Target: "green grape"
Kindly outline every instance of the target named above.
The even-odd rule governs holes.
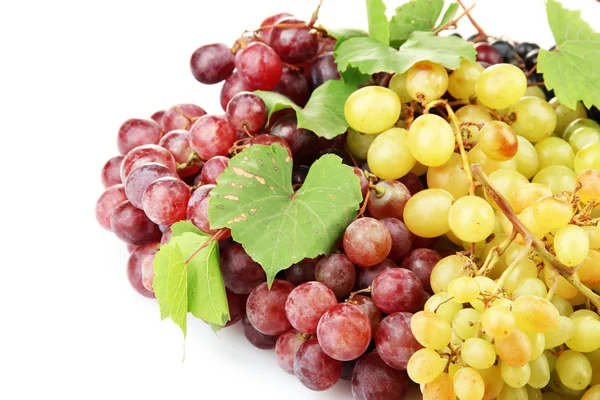
[[[540,357],[544,353],[545,347],[545,337],[543,333],[525,332],[531,343],[532,347],[532,353],[531,360],[534,360]]]
[[[480,289],[480,293],[484,293],[490,296],[494,292],[496,284],[493,280],[487,277],[483,276],[477,276],[473,278],[478,284]],[[481,312],[484,310],[485,305],[483,301],[482,302],[483,297],[479,296],[478,298],[470,302],[471,306],[475,309]]]
[[[528,385],[527,384],[526,388],[528,396],[528,400],[543,400],[542,396],[543,396],[542,392],[540,389],[534,388]]]
[[[493,120],[489,113],[488,109],[482,106],[478,105],[466,105],[457,110],[455,114],[460,123],[467,122],[484,125],[489,122]],[[462,128],[468,130],[470,140],[475,141],[479,140],[480,130],[477,126],[471,125],[467,125]]]
[[[370,134],[377,134],[392,128],[399,119],[401,112],[401,103],[397,94],[391,90],[387,88],[379,86],[369,86],[359,89],[350,95],[346,101],[344,108],[344,112],[346,120],[351,128],[363,133]]]
[[[592,168],[600,171],[600,143],[594,143],[585,147],[578,152],[575,157],[574,162],[574,169],[576,174],[580,174],[583,170]]]
[[[573,267],[583,262],[588,254],[589,248],[589,240],[587,235],[583,229],[575,225],[567,225],[559,228],[554,237],[554,248],[557,259],[565,265]]]
[[[475,88],[478,78],[485,69],[479,63],[466,60],[462,60],[459,68],[450,74],[448,82],[448,92],[456,99],[467,99],[475,94]]]
[[[542,169],[548,166],[555,165],[563,165],[572,169],[575,154],[570,144],[564,140],[556,137],[548,137],[536,143],[535,149],[538,156],[539,164],[539,169]]]
[[[513,388],[508,385],[504,385],[503,390],[498,394],[497,400],[527,400],[529,399],[526,387]]]
[[[416,161],[410,151],[408,140],[408,133],[405,129],[399,128],[392,128],[382,133],[375,138],[370,147],[367,154],[367,159],[369,167],[374,174],[383,179],[397,179],[407,174],[413,167]]]
[[[478,101],[490,108],[495,109],[503,109],[512,105],[522,98],[527,88],[527,80],[522,70],[511,64],[496,64],[485,69],[478,79],[476,85],[476,93]]]
[[[600,131],[600,124],[592,119],[584,118],[578,118],[572,122],[566,127],[562,136],[564,140],[569,141],[570,135],[578,129],[584,127],[588,127],[593,128]]]
[[[517,162],[517,171],[528,179],[531,179],[538,171],[540,169],[539,164],[539,159],[537,153],[534,146],[528,140],[523,137],[518,135],[517,137],[518,141],[518,149],[515,158]]]
[[[455,315],[452,323],[452,327],[455,332],[461,339],[466,340],[470,338],[475,337],[478,325],[481,318],[481,313],[475,309],[468,308],[461,310]]]
[[[406,90],[412,99],[421,102],[423,101],[428,102],[441,98],[448,89],[448,75],[446,69],[441,65],[428,61],[420,61],[413,65],[406,73]]]
[[[548,230],[556,230],[568,224],[573,216],[573,208],[569,202],[553,197],[545,197],[540,199],[533,205],[534,217],[539,225],[543,226]]]
[[[539,224],[535,217],[534,212],[534,208],[531,206],[524,209],[518,216],[519,219],[528,230],[532,233],[539,239],[544,237],[548,231],[543,225]]]
[[[555,371],[556,366],[556,362],[558,358],[558,356],[553,353],[552,353],[549,351],[545,351],[544,354],[546,357],[547,358],[551,374]]]
[[[556,289],[555,294],[569,301],[578,295],[580,292],[563,277],[554,272],[546,266],[543,271],[543,277],[546,284],[549,289],[555,284],[555,281],[558,281]]]
[[[450,324],[442,317],[433,312],[425,311],[418,311],[411,319],[411,329],[417,341],[422,345],[427,348],[435,350],[442,350],[449,344],[452,338],[452,330]]]
[[[600,252],[594,250],[590,250],[586,258],[581,265],[577,271],[577,276],[578,274],[580,280],[585,283],[595,285],[600,284]]]
[[[500,339],[509,335],[516,325],[515,319],[509,308],[499,305],[495,305],[483,311],[481,321],[483,330],[487,335],[496,340]]]
[[[403,211],[403,218],[406,225],[411,232],[418,236],[426,238],[431,238],[443,235],[450,230],[448,219],[449,212],[454,199],[450,193],[440,189],[425,189],[412,196],[407,202]]]
[[[407,365],[407,372],[410,378],[415,382],[421,384],[425,384],[430,382],[437,378],[444,370],[446,362],[436,351],[426,348],[416,351],[410,358]]]
[[[356,157],[360,159],[366,160],[367,158],[368,151],[372,143],[378,135],[368,134],[363,134],[355,131],[349,128],[346,138],[346,143],[351,154]]]
[[[593,200],[596,202],[600,202],[600,171],[593,169],[585,169],[578,174],[577,179],[577,186],[580,186],[579,190],[577,190],[576,194],[580,199],[580,201],[587,204]]]
[[[513,208],[513,199],[516,192],[529,183],[528,179],[515,170],[505,169],[500,169],[493,172],[489,175],[489,179],[490,183],[509,203]],[[491,205],[497,208],[497,206],[490,197],[486,193],[485,197]]]
[[[490,174],[497,170],[504,169],[512,170],[517,171],[517,166],[516,159],[513,157],[512,159],[505,161],[501,161],[495,160],[485,154],[481,149],[479,145],[475,145],[469,152],[468,155],[470,163],[473,164],[477,163],[480,164],[486,174]]]
[[[460,303],[467,303],[472,301],[476,299],[479,294],[479,286],[476,280],[470,277],[465,276],[463,277],[455,278],[449,283],[448,288],[448,294],[453,297],[453,301]]]
[[[500,369],[502,377],[505,383],[511,387],[516,388],[524,387],[530,379],[531,373],[529,363],[518,367],[514,367],[504,362],[500,362]]]
[[[566,191],[567,192],[572,192],[575,188],[577,174],[571,169],[561,165],[555,165],[553,166],[549,166],[542,169],[535,175],[532,181],[534,183],[538,183],[548,187],[552,191],[553,195]]]
[[[527,208],[534,205],[537,201],[543,197],[552,196],[552,193],[550,189],[544,185],[537,183],[529,183],[518,190],[514,192],[512,205],[514,211],[518,214],[522,212]]]
[[[566,300],[560,297],[561,296],[554,295],[550,300],[552,304],[556,307],[559,312],[560,316],[565,316],[567,317],[571,315],[573,311],[573,308],[571,304]]]
[[[566,127],[574,121],[578,119],[587,117],[587,112],[585,108],[581,102],[578,102],[575,111],[561,104],[556,97],[549,101],[549,103],[554,109],[556,113],[557,118],[557,122],[555,130],[559,135],[563,135]]]
[[[448,366],[448,373],[450,376],[450,377],[454,378],[455,374],[463,367],[453,362],[451,362]]]
[[[600,321],[597,320],[591,317],[582,317],[574,320],[573,321],[575,325],[575,331],[573,335],[566,343],[570,349],[581,352],[589,352],[600,349]]]
[[[388,86],[390,90],[394,91],[398,96],[402,103],[407,103],[412,101],[412,99],[408,93],[406,87],[406,73],[401,74],[394,74],[391,79]]]
[[[532,346],[529,339],[525,333],[517,329],[513,329],[508,335],[497,338],[495,341],[496,350],[501,360],[511,366],[518,367],[525,365],[531,360],[532,352]]]
[[[545,101],[547,100],[546,94],[544,92],[539,86],[528,86],[525,93],[524,97],[534,96],[535,97],[539,98]]]
[[[459,400],[480,400],[483,398],[485,391],[485,382],[477,370],[469,367],[459,369],[454,376],[453,380],[455,392]]]
[[[519,297],[513,301],[512,313],[519,328],[528,332],[547,332],[555,328],[558,324],[560,315],[558,311],[551,302],[544,298],[531,295],[525,295]]]
[[[514,113],[516,120],[512,125],[512,127],[518,135],[522,136],[531,142],[537,142],[549,136],[555,129],[557,122],[557,116],[555,110],[546,101],[536,97],[523,97],[512,106],[507,112]]]
[[[500,370],[498,366],[493,366],[486,369],[477,370],[483,379],[485,384],[485,393],[482,400],[491,400],[496,399],[502,390],[505,385],[501,375]]]
[[[503,122],[499,121],[492,121],[484,125],[480,132],[478,143],[482,151],[489,157],[498,161],[506,161],[512,159],[516,154],[518,150],[518,141],[516,133],[510,126]]]
[[[596,312],[589,310],[585,309],[581,309],[572,313],[572,314],[568,317],[574,321],[578,318],[585,317],[590,317],[599,321],[600,321],[600,317]]]
[[[476,196],[466,196],[457,200],[451,207],[449,211],[448,220],[449,226],[452,231],[459,239],[469,242],[479,242],[486,239],[494,230],[495,222],[495,215],[491,206],[483,199]]]
[[[535,263],[531,260],[527,258],[524,258],[519,261],[513,270],[509,274],[506,279],[504,283],[504,287],[507,291],[508,294],[512,294],[516,290],[520,283],[528,279],[537,278],[538,274],[537,267]]]
[[[600,142],[600,131],[593,128],[587,127],[581,127],[572,133],[569,138],[568,141],[574,152],[576,153],[584,147],[589,144],[596,143]]]
[[[434,267],[431,273],[430,282],[432,289],[434,293],[447,292],[448,285],[454,279],[465,275],[465,268],[466,266],[465,259],[457,255],[450,255],[439,261]]]
[[[469,338],[462,344],[461,353],[462,360],[468,364],[471,367],[478,369],[485,369],[494,365],[496,358],[496,353],[494,347],[490,343],[483,339],[479,338]]]
[[[447,162],[454,154],[455,142],[454,133],[451,127],[445,119],[433,114],[426,114],[416,118],[409,128],[409,144],[411,152],[417,161],[426,166],[433,167],[440,166]],[[432,146],[433,142],[436,145]]]
[[[585,393],[581,399],[582,400],[596,400],[600,399],[600,385],[596,384],[588,389]]]
[[[441,317],[450,324],[454,318],[455,314],[463,308],[462,304],[457,303],[453,301],[450,301],[451,297],[447,292],[438,292],[430,297],[426,302],[424,306],[424,311],[434,312]]]
[[[593,374],[592,379],[591,385],[596,385],[600,384],[600,350],[596,350],[591,352],[585,353],[585,355],[589,362],[592,367]]]
[[[549,331],[544,333],[545,339],[545,348],[550,349],[561,345],[569,340],[574,336],[575,332],[575,323],[568,316],[561,315],[558,322],[557,326],[553,329]]]
[[[547,293],[547,289],[545,283],[541,280],[537,278],[527,278],[518,284],[517,288],[512,293],[513,298],[516,298],[527,295],[530,295],[538,297],[545,297]]]
[[[427,186],[430,188],[435,188],[442,189],[448,192],[456,199],[458,199],[469,194],[469,181],[463,166],[463,162],[461,156],[457,153],[453,153],[448,161],[441,166],[431,167],[427,170]]]
[[[547,388],[553,391],[561,396],[566,400],[571,400],[580,399],[583,394],[585,393],[585,389],[577,391],[569,388],[561,381],[556,371],[551,373],[551,378]]]
[[[433,381],[426,384],[423,389],[423,400],[452,400],[456,399],[456,396],[454,388],[453,379],[448,374],[443,372],[435,379]]]
[[[579,352],[571,350],[567,350],[559,356],[556,365],[556,371],[559,378],[563,385],[572,390],[581,390],[586,388],[590,384],[592,377],[592,368],[590,362],[584,355]]]
[[[529,362],[530,372],[530,376],[529,380],[527,384],[535,388],[540,389],[544,387],[549,383],[550,377],[550,369],[547,358],[545,354],[541,354],[539,357]]]

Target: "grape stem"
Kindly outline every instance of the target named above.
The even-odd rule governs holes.
[[[451,27],[456,27],[458,22],[465,16],[469,14],[469,12],[475,8],[476,4],[475,2],[473,5],[472,5],[466,9],[464,11],[460,16],[449,22],[443,26],[434,31],[434,34],[437,35],[442,31],[443,31],[450,28]]]
[[[312,14],[311,19],[308,24],[308,28],[313,28],[318,19],[318,15],[321,7],[323,3],[323,0],[319,0],[319,2],[316,9],[315,10]]]
[[[177,164],[177,171],[180,171],[190,166],[194,166],[198,165],[198,166],[202,165],[202,161],[198,155],[195,151],[192,151],[188,157],[188,158],[185,163]]]
[[[492,248],[489,253],[484,263],[477,273],[477,275],[486,276],[490,273],[494,266],[499,260],[499,259],[504,253],[508,247],[516,237],[517,233],[513,230],[509,236],[500,244]]]
[[[228,229],[224,228],[216,232],[213,236],[205,242],[189,256],[185,262],[185,264],[189,264],[190,261],[199,253],[204,249],[211,243],[214,241],[218,241],[226,232],[227,230]]]
[[[371,191],[369,189],[366,194],[362,205],[355,219],[355,220],[363,216],[367,206],[369,200],[370,194]]]
[[[352,302],[355,296],[361,293],[371,293],[371,286],[368,287],[354,292],[353,292],[350,294],[348,299],[347,302]]]
[[[456,0],[466,13],[468,18],[473,26],[478,32],[478,36],[476,37],[476,41],[480,39],[487,39],[488,36],[481,27],[474,19],[470,14],[470,9],[467,8],[464,4],[462,0]],[[474,6],[476,3],[475,1]]]
[[[543,82],[538,82],[528,83],[527,87],[538,86],[544,86],[545,84],[545,82],[541,81]]]

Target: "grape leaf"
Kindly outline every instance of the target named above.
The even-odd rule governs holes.
[[[382,0],[366,0],[368,23],[369,36],[381,43],[388,45],[390,36],[389,27],[389,23],[385,14],[386,7]]]
[[[449,5],[449,6],[446,10],[441,20],[438,24],[434,31],[437,31],[444,27],[447,24],[452,21],[457,12],[459,8],[459,4],[457,3],[453,3]]]
[[[360,29],[348,28],[324,28],[328,34],[336,39],[336,47],[344,41],[351,38],[358,37],[367,37],[370,35],[365,31]]]
[[[347,67],[345,71],[339,73],[341,74],[342,80],[346,83],[357,87],[368,83],[372,80],[371,75],[361,73],[358,68],[351,67]]]
[[[331,139],[347,131],[348,125],[344,116],[344,105],[348,97],[356,90],[356,86],[337,80],[330,80],[318,87],[312,94],[309,100],[304,108],[300,107],[286,97],[274,92],[256,91],[255,93],[261,97],[265,103],[269,111],[269,119],[274,112],[291,107],[295,110],[298,122],[298,127],[310,130],[319,136]]]
[[[339,71],[346,71],[349,66],[357,68],[364,74],[373,74],[378,72],[399,73],[404,73],[413,65],[419,61],[428,60],[442,65],[450,69],[458,68],[462,59],[475,61],[476,52],[472,44],[460,38],[453,36],[443,37],[437,36],[430,32],[413,32],[405,43],[397,50],[389,46],[384,45],[370,38],[354,38],[344,41],[334,52]]]
[[[281,145],[270,146],[254,145],[231,158],[228,168],[217,178],[217,185],[211,192],[209,200],[209,217],[211,228],[216,229],[226,227],[230,228],[234,240],[242,245],[251,258],[260,264],[265,271],[270,285],[278,272],[305,258],[311,258],[331,252],[347,226],[355,217],[362,198],[359,181],[350,167],[342,164],[340,158],[330,154],[322,156],[311,166],[303,186],[295,193],[291,183],[292,161],[287,152]]]
[[[182,329],[185,338],[187,330],[187,317],[188,307],[187,284],[187,270],[183,254],[176,244],[173,250],[169,256],[169,260],[168,275],[165,290],[166,299],[169,309],[170,318]]]
[[[547,5],[548,21],[556,42],[556,51],[540,50],[538,58],[537,70],[543,74],[545,86],[549,89],[554,91],[560,102],[571,109],[575,109],[578,101],[583,101],[586,107],[590,108],[594,105],[600,108],[600,33],[595,32],[580,16],[580,11],[566,10],[557,0],[548,0]]]
[[[436,23],[443,10],[444,0],[413,0],[396,8],[395,14],[391,19],[389,23],[390,35],[390,41],[393,46],[397,47],[403,42],[407,40],[414,31],[434,31]]]
[[[186,220],[180,221],[175,223],[170,226],[172,237],[179,236],[186,232],[195,233],[202,236],[206,236],[211,237],[202,231],[191,222]]]

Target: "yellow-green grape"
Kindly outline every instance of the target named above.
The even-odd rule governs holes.
[[[463,367],[453,362],[451,362],[448,366],[448,374],[453,378],[457,372]]]
[[[388,86],[390,90],[391,90],[397,94],[399,98],[402,103],[407,103],[412,101],[412,99],[408,93],[406,87],[406,73],[401,74],[394,74],[391,79]]]
[[[518,216],[519,219],[528,230],[532,233],[539,239],[543,238],[548,231],[543,225],[539,224],[535,217],[534,212],[534,208],[531,206],[524,209]]]
[[[504,382],[501,375],[500,370],[498,366],[493,366],[486,369],[477,370],[483,379],[485,384],[485,392],[482,400],[491,400],[496,399],[502,390],[504,386]]]
[[[470,338],[475,337],[478,326],[480,322],[481,317],[481,313],[475,309],[467,308],[466,309],[460,310],[455,316],[452,323],[452,327],[455,332],[461,339],[466,340]]]
[[[585,231],[578,226],[574,225],[566,225],[559,229],[554,236],[554,249],[558,260],[562,263],[568,266],[576,266],[584,261],[589,251],[589,240]]]
[[[445,319],[433,312],[427,311],[420,311],[413,315],[411,319],[411,329],[417,341],[422,345],[427,348],[435,350],[442,350],[449,344],[452,338],[452,330],[450,325]]]
[[[519,367],[527,364],[531,360],[532,350],[532,346],[530,341],[526,334],[522,331],[514,328],[508,335],[495,339],[495,347],[500,359],[509,365],[515,367]]]
[[[504,254],[505,262],[509,265],[516,259],[523,250],[524,246],[520,244],[514,242],[509,245]]]
[[[556,365],[556,371],[559,378],[563,385],[572,390],[581,390],[586,388],[590,384],[592,377],[592,368],[590,362],[584,355],[579,352],[571,350],[567,350],[559,356]]]
[[[555,328],[558,324],[560,315],[558,311],[551,302],[543,298],[531,295],[527,295],[516,298],[513,302],[512,312],[516,322],[520,329],[529,332],[546,332]]]
[[[550,379],[550,369],[549,365],[548,360],[545,354],[541,354],[539,357],[529,362],[530,372],[530,376],[529,381],[526,383],[534,388],[541,389],[547,385]]]
[[[477,99],[487,107],[495,109],[501,109],[506,108],[512,105],[522,98],[527,88],[527,80],[522,70],[511,64],[496,64],[484,70],[477,81],[476,86],[476,91]]]
[[[600,317],[596,312],[589,310],[585,309],[581,309],[572,313],[572,314],[568,317],[574,321],[575,319],[583,317],[590,317],[599,321],[600,321]]]
[[[478,105],[466,105],[457,110],[455,114],[460,123],[467,122],[484,125],[489,122],[493,120],[489,113],[488,109],[482,106]],[[468,130],[471,141],[478,141],[480,133],[480,129],[476,126],[472,125],[467,125],[462,128]]]
[[[466,60],[462,60],[459,68],[450,74],[448,85],[448,91],[455,99],[467,99],[475,94],[475,89],[476,83],[484,68],[479,63]]]
[[[584,354],[591,364],[593,373],[591,385],[596,385],[600,384],[600,350],[589,352]]]
[[[489,175],[489,179],[490,183],[509,203],[513,207],[514,194],[529,183],[528,179],[517,171],[509,169],[500,169],[493,172]],[[487,194],[485,196],[492,206],[497,207],[495,203]]]
[[[562,136],[564,140],[568,141],[571,134],[580,128],[587,127],[593,128],[600,131],[600,124],[592,119],[586,118],[579,118],[570,123],[565,129]]]
[[[525,332],[531,343],[532,347],[532,353],[531,360],[534,360],[540,357],[544,353],[545,347],[545,337],[543,333]]]
[[[466,196],[457,200],[450,209],[448,219],[449,226],[453,233],[460,239],[469,242],[479,242],[486,239],[494,230],[495,222],[495,215],[493,210],[489,203],[483,199],[476,196]]]
[[[431,238],[443,235],[450,230],[448,219],[449,212],[454,200],[453,196],[449,193],[441,189],[426,189],[417,193],[409,199],[405,206],[403,213],[404,222],[410,231],[415,235],[426,238]]]
[[[596,250],[600,250],[600,228],[599,230],[600,224],[596,226],[582,226],[581,228],[585,231],[588,236],[589,241],[590,245],[590,249]]]
[[[408,133],[405,129],[399,128],[392,128],[382,133],[375,138],[368,150],[367,157],[369,167],[374,174],[383,179],[397,179],[407,174],[413,167],[416,161],[410,151],[408,140]]]
[[[529,363],[518,367],[514,367],[510,365],[505,362],[500,362],[500,369],[502,377],[505,383],[511,387],[516,388],[524,387],[530,379],[531,373]]]
[[[424,306],[424,311],[434,312],[441,317],[447,322],[451,324],[455,314],[463,308],[462,304],[460,304],[450,300],[451,296],[446,292],[438,292],[430,297],[426,302]]]
[[[449,283],[448,288],[448,294],[453,297],[453,301],[460,303],[467,303],[472,301],[476,299],[479,294],[479,285],[475,279],[470,277],[465,276],[463,277],[455,278]]]
[[[349,128],[346,138],[346,143],[351,154],[356,157],[361,159],[366,160],[367,158],[368,151],[372,143],[378,135],[368,134],[363,134],[355,131]]]
[[[516,154],[518,150],[518,141],[516,133],[510,126],[503,122],[499,121],[490,121],[481,129],[478,143],[481,149],[487,156],[499,161],[506,161],[512,159]]]
[[[582,127],[573,132],[569,137],[568,142],[572,148],[575,153],[576,153],[584,147],[590,144],[600,142],[600,131],[593,128],[587,127]]]
[[[426,384],[423,389],[423,400],[455,400],[456,396],[454,388],[453,378],[448,374],[443,372],[435,379],[433,381]]]
[[[563,299],[570,300],[579,294],[579,290],[572,285],[563,277],[559,275],[552,270],[545,266],[543,273],[544,280],[546,284],[549,289],[553,287],[556,283],[556,286],[555,294],[563,298]],[[558,283],[555,282],[558,281]]]
[[[575,325],[575,331],[572,337],[566,343],[569,348],[576,351],[585,352],[589,352],[600,349],[600,321],[588,316],[578,318],[573,321]]]
[[[522,136],[531,142],[537,142],[549,136],[554,131],[557,124],[557,116],[555,110],[546,101],[536,97],[523,97],[508,110],[509,113],[514,113],[516,120],[512,125],[512,127],[518,135]]]
[[[573,209],[570,202],[553,197],[548,197],[540,198],[533,206],[534,217],[539,225],[544,226],[548,231],[558,229],[568,224],[573,216]]]
[[[493,280],[487,277],[483,276],[477,276],[473,279],[479,284],[480,293],[485,294],[489,296],[494,292],[496,284]],[[471,306],[478,311],[482,312],[486,304],[482,301],[483,297],[480,295],[478,298],[470,302]]]
[[[530,295],[538,297],[545,297],[547,293],[547,289],[545,283],[541,280],[537,278],[528,278],[519,283],[517,287],[512,294],[513,298],[521,297],[526,295]]]
[[[508,294],[512,294],[519,284],[527,279],[533,278],[537,278],[538,272],[536,264],[532,260],[525,258],[520,260],[512,271],[508,275],[504,283],[504,287],[507,291]]]
[[[575,157],[574,162],[574,169],[576,174],[580,174],[583,170],[591,168],[598,170],[600,170],[600,143],[594,143],[585,147],[578,152]]]
[[[469,338],[462,344],[461,353],[462,360],[472,367],[478,369],[485,369],[494,365],[496,358],[496,353],[494,347],[486,340],[479,338]]]
[[[528,396],[528,400],[543,400],[543,394],[541,390],[536,388],[531,387],[530,385],[525,386]]]
[[[548,187],[552,192],[555,195],[564,191],[571,192],[575,189],[577,174],[570,168],[560,165],[556,165],[552,166],[549,166],[542,169],[535,175],[532,181],[534,183],[538,183]],[[600,154],[600,148],[599,150],[599,156]]]
[[[430,167],[434,167],[442,165],[448,161],[454,153],[455,143],[455,139],[453,130],[446,120],[434,114],[426,114],[416,118],[409,128],[409,144],[411,152],[416,160],[422,164]]]
[[[524,387],[517,388],[513,388],[508,385],[504,385],[504,386],[497,398],[497,400],[529,400],[529,395],[528,397],[527,389]]]
[[[421,384],[429,383],[439,376],[444,370],[446,362],[437,352],[431,349],[425,348],[417,351],[410,357],[407,366],[407,372],[410,378],[415,382]]]
[[[444,258],[437,263],[432,270],[430,278],[430,283],[434,293],[447,292],[449,283],[454,279],[465,275],[465,268],[466,266],[465,259],[457,255],[451,255]]]
[[[545,339],[545,349],[551,349],[561,345],[569,340],[574,336],[575,332],[575,324],[572,319],[566,316],[561,315],[559,319],[558,325],[553,329],[549,331],[544,333]]]
[[[577,190],[576,194],[580,199],[580,201],[584,203],[588,203],[593,200],[596,202],[600,202],[600,171],[595,169],[586,169],[579,173],[577,177],[577,185],[581,187]]]
[[[346,101],[344,108],[344,112],[346,120],[351,128],[363,133],[372,134],[380,133],[393,127],[399,118],[401,113],[401,103],[397,94],[393,91],[387,88],[379,86],[369,86],[359,89],[350,95]]]
[[[552,353],[549,351],[545,351],[544,353],[548,361],[549,366],[551,374],[555,371],[556,363],[558,356],[553,353]]]
[[[421,164],[415,160],[415,164],[413,167],[410,171],[412,173],[416,175],[417,176],[421,176],[428,172],[428,167]]]
[[[563,397],[566,400],[580,400],[584,393],[585,393],[585,389],[579,390],[579,391],[568,388],[560,379],[556,371],[551,373],[551,379],[547,387],[547,389],[551,390]]]
[[[600,284],[600,252],[594,250],[590,250],[586,258],[582,263],[577,272],[579,279],[583,282],[587,284]]]
[[[549,103],[554,109],[556,113],[557,118],[557,122],[555,130],[559,135],[562,135],[569,124],[578,119],[587,117],[587,112],[585,108],[581,102],[578,102],[575,110],[571,109],[566,106],[561,104],[556,97],[549,101]]]
[[[495,171],[502,169],[517,170],[517,164],[515,158],[505,161],[499,161],[487,156],[481,149],[479,145],[475,145],[469,152],[468,155],[470,163],[473,164],[477,163],[481,165],[485,173],[489,175]]]
[[[453,380],[455,392],[459,400],[480,400],[483,398],[485,391],[485,382],[477,370],[469,367],[459,369],[454,376]]]
[[[538,156],[539,164],[539,170],[552,165],[563,165],[572,169],[575,153],[569,143],[562,139],[557,137],[548,137],[536,143],[535,149]]]
[[[515,158],[517,162],[517,171],[528,179],[531,179],[538,172],[539,168],[539,159],[536,151],[534,146],[528,140],[521,136],[517,135],[518,143],[518,149]]]
[[[448,75],[446,69],[441,65],[428,61],[420,61],[412,66],[406,73],[406,89],[412,100],[430,102],[438,99],[444,95],[448,88]]]
[[[524,97],[532,96],[535,97],[539,98],[545,101],[547,100],[546,94],[544,92],[539,86],[528,86],[525,93]]]
[[[498,340],[509,335],[516,325],[515,319],[510,309],[500,305],[495,305],[483,311],[481,322],[483,331],[493,339]]]
[[[596,400],[600,399],[600,385],[596,384],[588,389],[585,393],[581,399],[582,400]]]
[[[537,183],[529,183],[513,193],[513,201],[511,205],[513,205],[513,210],[518,214],[520,213],[528,207],[532,206],[540,199],[548,196],[552,196],[552,193],[550,189],[544,185]]]
[[[560,296],[554,295],[550,300],[552,304],[556,307],[559,312],[560,315],[563,316],[569,317],[573,312],[573,308],[571,304],[566,300]]]
[[[469,194],[470,184],[466,174],[461,156],[457,153],[453,153],[450,159],[442,165],[437,167],[430,167],[427,171],[427,182],[428,188],[435,188],[442,189],[448,192],[456,199],[458,199]]]

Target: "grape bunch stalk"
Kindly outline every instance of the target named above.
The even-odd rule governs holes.
[[[274,349],[278,365],[312,391],[327,390],[341,380],[349,380],[355,400],[405,399],[410,386],[419,383],[423,399],[600,399],[600,112],[584,97],[574,100],[553,82],[548,60],[566,43],[558,37],[556,48],[545,50],[532,43],[501,40],[486,34],[459,0],[463,13],[454,19],[458,6],[434,29],[417,30],[403,38],[395,27],[419,6],[444,3],[436,0],[411,0],[389,23],[377,2],[368,2],[369,32],[328,30],[316,25],[320,4],[308,22],[285,12],[267,17],[256,30],[246,31],[230,46],[220,43],[204,45],[192,53],[190,65],[193,78],[207,86],[223,82],[219,100],[224,113],[210,114],[196,104],[177,104],[146,119],[127,119],[117,131],[118,153],[102,167],[104,191],[95,205],[99,224],[125,242],[131,252],[126,271],[133,288],[144,297],[157,298],[162,318],[169,316],[185,332],[188,312],[220,330],[241,321],[245,338],[258,349]],[[275,225],[292,245],[284,249],[275,241],[266,252],[277,269],[267,263],[261,241]],[[463,16],[469,18],[478,32],[466,41],[456,33],[446,35]],[[549,15],[571,12],[548,0]],[[236,216],[224,218],[227,204],[236,204]],[[195,288],[171,285],[180,275]],[[252,231],[247,224],[274,221]],[[417,57],[410,45],[411,40],[422,47]]]

